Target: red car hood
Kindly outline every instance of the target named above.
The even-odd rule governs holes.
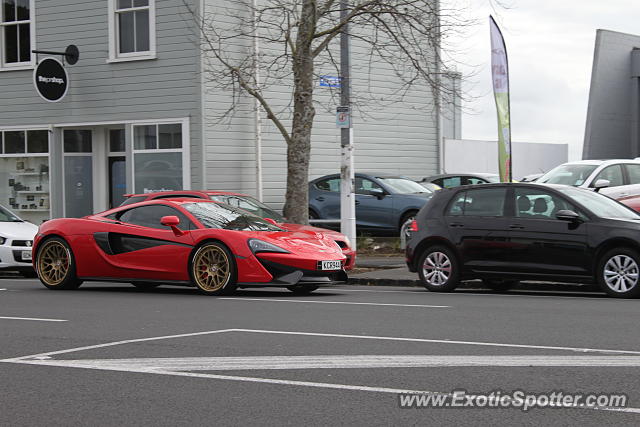
[[[324,259],[329,256],[332,259],[340,259],[344,258],[341,248],[337,245],[332,237],[320,232],[302,229],[297,231],[291,230],[283,232],[244,232],[250,238],[259,239],[272,244],[296,254],[315,255],[311,258],[319,257]]]
[[[345,241],[346,237],[342,233],[332,230],[316,227],[309,225],[305,225],[289,223],[282,223],[278,225],[287,230],[292,231],[305,231],[317,233],[321,233],[335,240],[340,240]]]

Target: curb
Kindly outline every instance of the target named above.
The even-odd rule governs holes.
[[[573,284],[545,282],[522,282],[512,289],[514,290],[535,291],[553,291],[576,292],[599,292],[600,290],[597,285],[591,284]],[[378,286],[415,287],[424,288],[419,279],[414,280],[406,279],[384,279],[362,278],[349,278],[348,285],[355,286]],[[481,280],[473,280],[471,281],[463,281],[457,289],[475,289],[490,290],[483,286]]]

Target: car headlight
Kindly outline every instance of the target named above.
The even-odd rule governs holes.
[[[2,245],[6,242],[6,238],[4,237],[0,237],[0,245]]]
[[[254,254],[262,252],[281,253],[290,253],[289,251],[279,247],[273,244],[257,239],[250,239],[248,242],[249,247]]]

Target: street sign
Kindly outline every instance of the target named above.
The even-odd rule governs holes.
[[[49,102],[58,102],[66,95],[68,88],[68,76],[64,67],[60,61],[54,58],[49,57],[42,59],[34,70],[33,78],[36,90],[43,99]]]
[[[341,78],[336,76],[320,76],[320,86],[323,87],[340,88],[341,86]]]
[[[351,127],[350,116],[350,111],[349,107],[343,106],[339,106],[336,110],[336,124],[337,128],[343,129],[347,129]]]

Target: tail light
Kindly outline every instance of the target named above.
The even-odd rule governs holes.
[[[409,231],[411,232],[415,232],[419,231],[419,229],[417,221],[415,219],[413,220],[412,220],[409,226]]]

